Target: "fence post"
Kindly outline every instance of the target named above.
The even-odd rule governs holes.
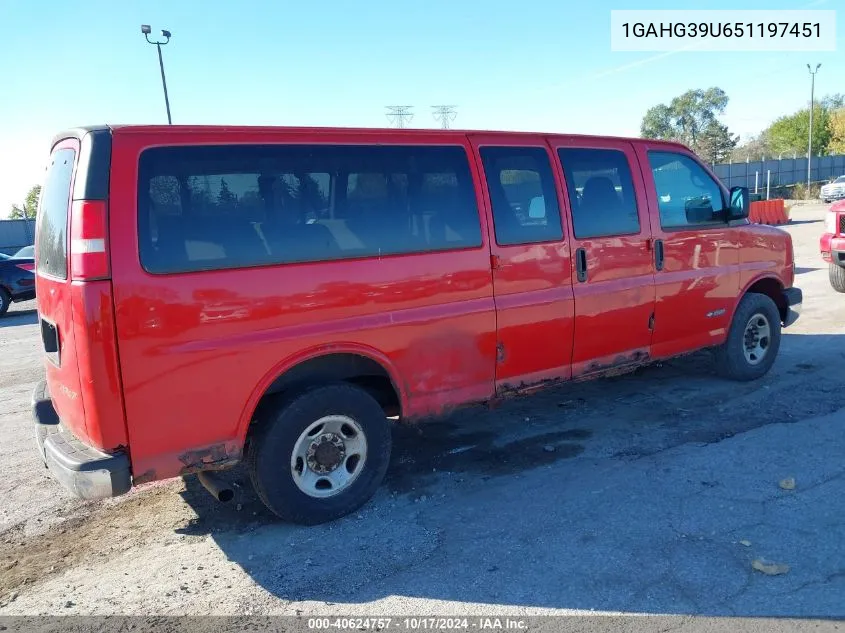
[[[754,193],[757,194],[758,192],[759,175],[759,171],[755,170],[755,180]]]
[[[770,184],[771,170],[767,170],[767,174],[766,193],[766,200],[770,200]]]

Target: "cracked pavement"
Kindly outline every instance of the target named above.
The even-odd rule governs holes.
[[[824,209],[819,205],[793,210],[798,285],[805,291],[804,315],[784,336],[779,360],[768,377],[753,383],[729,383],[714,377],[706,352],[644,369],[629,376],[560,387],[531,398],[513,400],[494,410],[469,409],[424,426],[396,429],[393,462],[387,481],[371,503],[355,515],[328,525],[306,528],[278,523],[260,506],[241,468],[226,474],[237,485],[235,502],[219,506],[192,478],[143,486],[125,497],[100,503],[73,502],[46,474],[37,458],[28,417],[28,395],[40,373],[36,322],[32,304],[17,306],[0,324],[1,464],[6,477],[0,484],[0,614],[337,614],[341,615],[474,614],[667,614],[681,617],[657,630],[720,631],[715,617],[845,618],[845,460],[845,373],[835,369],[845,366],[845,298],[831,290],[816,248]],[[789,573],[771,577],[751,569],[756,557],[789,565]],[[631,630],[630,621],[604,620],[599,629]],[[794,476],[797,488],[783,491],[778,482]],[[764,619],[742,621],[765,631]]]

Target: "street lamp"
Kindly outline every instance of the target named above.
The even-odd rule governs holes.
[[[169,41],[171,37],[171,32],[164,29],[161,30],[161,34],[165,39],[162,41],[151,41],[149,36],[152,28],[148,25],[141,25],[141,31],[148,43],[156,45],[157,49],[163,88],[168,120],[168,124],[172,124],[165,74],[162,57],[161,46],[166,45]]]
[[[815,75],[818,71],[821,65],[819,62],[813,70],[810,64],[806,64],[811,77],[811,95],[809,115],[808,155],[807,188],[807,195],[809,195],[811,180],[811,167],[812,145],[813,121],[814,99],[814,83]]]

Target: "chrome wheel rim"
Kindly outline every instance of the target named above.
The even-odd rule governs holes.
[[[329,415],[321,418],[311,424],[301,433],[294,446],[290,461],[291,475],[298,488],[304,493],[313,498],[325,498],[334,496],[344,491],[357,479],[364,467],[367,455],[367,443],[365,435],[360,425],[350,417],[342,415]]]
[[[771,327],[768,318],[761,314],[755,314],[749,320],[745,328],[743,339],[743,349],[746,361],[751,365],[757,365],[763,361],[767,355],[771,342]]]

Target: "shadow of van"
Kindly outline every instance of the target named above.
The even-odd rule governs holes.
[[[775,506],[778,487],[759,481],[766,456],[751,453],[759,435],[739,436],[760,427],[811,418],[840,410],[845,376],[829,372],[830,365],[845,363],[845,337],[836,335],[784,335],[780,358],[767,378],[751,383],[729,383],[713,376],[707,352],[641,369],[632,376],[561,386],[527,399],[509,401],[496,410],[468,409],[427,425],[395,428],[391,470],[377,496],[357,513],[330,524],[308,527],[279,523],[256,498],[242,466],[224,474],[237,488],[236,502],[226,505],[216,503],[193,477],[187,478],[183,497],[198,515],[181,533],[211,535],[223,552],[267,591],[283,600],[362,603],[396,596],[454,602],[626,612],[736,616],[842,617],[841,584],[835,583],[845,566],[836,544],[842,540],[841,528],[818,522],[819,496]],[[752,571],[749,560],[760,553],[737,544],[743,538],[758,540],[794,563],[793,574],[772,580]],[[737,438],[711,451],[695,449]],[[803,427],[787,430],[797,440]],[[804,561],[807,546],[818,554]],[[786,599],[799,590],[802,599]]]

